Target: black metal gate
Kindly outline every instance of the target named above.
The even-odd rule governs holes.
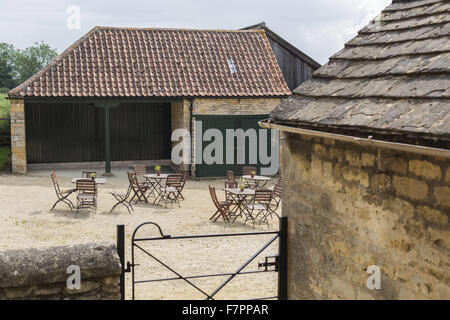
[[[117,243],[118,251],[122,267],[122,272],[120,280],[121,296],[124,301],[125,297],[125,273],[131,272],[131,281],[132,299],[135,299],[136,284],[143,283],[167,281],[180,280],[184,281],[204,295],[206,300],[214,300],[215,295],[223,288],[234,278],[240,275],[261,273],[274,272],[278,272],[277,296],[250,298],[255,300],[272,299],[287,300],[287,217],[280,217],[280,229],[275,231],[237,233],[178,236],[165,235],[158,224],[151,222],[147,222],[140,225],[134,230],[131,241],[131,262],[125,263],[125,231],[123,225],[117,225]],[[183,276],[173,268],[157,257],[147,249],[143,248],[139,243],[164,240],[170,241],[177,240],[207,238],[221,238],[251,236],[261,236],[263,235],[273,235],[270,240],[250,256],[248,260],[233,272]],[[136,250],[142,252],[147,256],[157,262],[165,268],[173,273],[174,277],[169,278],[147,279],[136,279],[135,274],[135,255]],[[215,290],[210,293],[206,292],[189,280],[203,278],[219,277],[221,276],[229,276]],[[270,256],[266,256],[263,262],[258,263],[258,270],[243,271],[247,266],[259,256],[278,238],[278,254]],[[136,238],[137,233],[142,227],[151,225],[155,226],[160,236],[148,238]]]

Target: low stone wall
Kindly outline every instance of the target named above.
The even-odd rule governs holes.
[[[45,249],[36,249],[16,250],[0,252],[0,300],[41,299],[64,299],[115,300],[120,299],[119,280],[121,268],[119,259],[115,245],[104,243],[102,244],[86,244],[82,245],[54,247]],[[80,289],[69,289],[67,285],[67,279],[73,275],[73,270],[67,269],[71,266],[78,266],[80,271]]]
[[[450,206],[450,160],[448,159],[360,146],[354,143],[341,142],[329,139],[310,138],[294,134],[286,134],[283,143],[283,180],[285,187],[283,198],[283,214],[289,217],[289,271],[289,299],[450,299],[450,228],[449,224]],[[372,265],[379,266],[381,273],[381,289],[370,290],[367,286],[367,281],[370,276],[365,270]]]

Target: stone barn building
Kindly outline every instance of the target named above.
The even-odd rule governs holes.
[[[258,128],[258,121],[264,118],[291,93],[284,79],[265,33],[261,30],[230,31],[220,30],[149,29],[95,27],[39,72],[9,93],[11,104],[12,165],[14,173],[26,173],[28,167],[52,167],[56,163],[62,163],[66,166],[77,165],[82,167],[105,164],[105,172],[110,173],[111,164],[124,165],[133,161],[138,161],[153,164],[169,165],[171,157],[171,132],[179,128],[189,130],[192,136],[203,133],[195,132],[193,122],[202,119],[204,132],[210,128],[217,128],[224,132],[228,128]],[[233,169],[239,172],[239,168],[220,164],[209,165],[201,164],[189,166],[193,174],[199,176],[223,176],[226,169]],[[231,152],[243,147],[235,145],[235,150],[224,150],[224,158]],[[195,148],[205,148],[192,142],[193,147],[192,154],[196,154]]]
[[[283,200],[283,215],[289,219],[288,250],[288,294],[290,299],[450,299],[450,83],[450,3],[443,0],[394,1],[380,15],[364,28],[307,81],[296,89],[292,95],[271,113],[271,120],[259,124],[264,127],[283,130],[281,170],[285,185]],[[373,282],[372,266],[378,266],[380,271],[380,289],[372,287]]]

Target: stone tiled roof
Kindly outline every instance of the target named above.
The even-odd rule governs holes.
[[[406,1],[395,1],[367,26],[340,51],[331,57],[328,63],[316,71],[311,79],[294,90],[294,94],[273,111],[271,117],[275,122],[325,131],[361,133],[366,134],[371,133],[394,134],[397,140],[407,137],[419,136],[423,139],[444,139],[450,142],[450,2],[446,0],[420,0]]]
[[[41,97],[220,97],[286,96],[291,94],[285,82],[266,36],[262,31],[187,30],[183,29],[143,29],[95,27],[42,70],[21,85],[9,92],[10,96]],[[231,74],[228,59],[232,59],[237,73]]]

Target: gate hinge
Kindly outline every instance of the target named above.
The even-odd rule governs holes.
[[[270,256],[266,256],[265,258],[265,262],[261,263],[258,263],[258,269],[264,268],[264,271],[278,271],[279,269],[279,255],[274,255]],[[269,266],[270,267],[273,266],[274,268],[273,270],[269,270]]]
[[[131,264],[128,260],[126,269],[123,270],[124,273],[128,273],[131,272],[131,267],[134,267],[134,264]]]

